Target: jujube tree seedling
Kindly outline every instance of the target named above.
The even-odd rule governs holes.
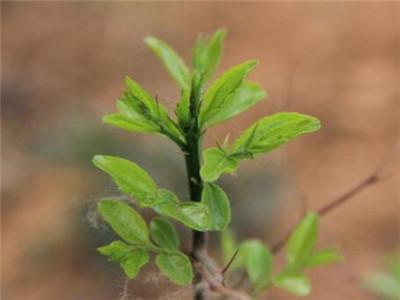
[[[253,159],[259,155],[267,153],[287,143],[298,136],[317,131],[320,127],[320,121],[315,117],[295,112],[283,112],[267,116],[257,121],[247,129],[231,144],[227,140],[203,151],[202,140],[208,129],[245,111],[265,98],[267,94],[257,83],[247,80],[247,75],[257,66],[257,61],[250,60],[231,68],[213,82],[208,83],[214,75],[221,57],[226,29],[217,30],[211,37],[199,36],[195,45],[191,70],[169,45],[155,37],[146,37],[145,42],[166,67],[181,89],[181,96],[177,104],[174,118],[158,100],[131,78],[126,78],[124,91],[117,103],[118,112],[103,117],[104,122],[128,131],[163,135],[174,142],[184,155],[186,166],[189,191],[188,201],[182,201],[171,191],[159,187],[149,174],[134,162],[119,157],[104,155],[95,155],[93,164],[110,175],[121,192],[133,198],[140,211],[145,208],[153,210],[156,216],[148,224],[133,207],[117,199],[104,199],[98,202],[98,209],[103,218],[121,239],[99,248],[99,252],[120,265],[128,278],[133,279],[150,260],[150,254],[154,254],[156,264],[162,274],[175,284],[185,286],[193,283],[195,287],[194,299],[206,299],[208,291],[218,292],[233,298],[248,298],[247,294],[226,287],[224,277],[236,271],[245,270],[253,289],[252,296],[274,286],[300,296],[308,295],[311,289],[309,280],[303,270],[340,260],[340,256],[333,250],[316,250],[318,213],[309,213],[292,232],[286,244],[286,266],[278,272],[273,272],[273,259],[270,249],[259,240],[249,239],[237,244],[228,228],[231,220],[230,198],[216,182],[223,174],[236,172],[242,160]],[[209,258],[207,252],[207,233],[216,231],[221,233],[221,247],[226,267],[218,268]],[[194,232],[191,253],[182,253],[179,236],[173,222],[179,222]]]

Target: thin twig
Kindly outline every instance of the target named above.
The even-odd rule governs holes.
[[[322,216],[327,214],[345,203],[353,197],[368,187],[379,182],[386,177],[383,173],[384,170],[389,164],[392,160],[393,156],[389,156],[384,160],[383,160],[373,172],[350,189],[344,193],[330,201],[325,205],[316,211]],[[289,238],[293,228],[287,232],[286,232],[282,239],[277,242],[271,249],[272,253],[276,254],[282,249]],[[398,152],[398,149],[394,150]]]
[[[222,269],[221,274],[223,274],[224,275],[227,271],[233,262],[239,252],[239,248],[238,248],[233,255],[224,268]]]
[[[129,298],[129,278],[125,278],[123,286],[123,290],[122,290],[120,295],[119,300],[128,300]]]

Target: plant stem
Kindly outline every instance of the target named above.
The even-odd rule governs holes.
[[[203,183],[200,174],[200,162],[201,140],[200,135],[197,134],[197,130],[190,130],[186,136],[186,149],[184,149],[187,174],[190,197],[190,201],[201,201],[201,196],[203,187]],[[202,255],[207,253],[207,233],[193,230],[191,256],[197,261]],[[206,289],[202,285],[202,275],[197,273],[196,277],[194,299],[197,300],[206,300]]]
[[[189,108],[190,120],[188,126],[181,126],[184,130],[185,140],[185,144],[182,149],[185,154],[185,159],[187,174],[190,197],[190,201],[200,202],[203,188],[203,183],[200,174],[200,161],[202,137],[201,127],[200,127],[198,118],[200,109],[202,82],[202,78],[194,74],[192,79],[190,95],[190,101]],[[207,233],[194,230],[192,232],[192,248],[190,254],[195,263],[200,262],[203,257],[207,257]],[[205,279],[202,273],[196,270],[194,285],[194,300],[205,300],[207,297],[207,286],[205,286]]]
[[[189,132],[187,136],[187,143],[185,151],[185,158],[187,174],[190,197],[190,201],[200,201],[203,187],[203,183],[200,174],[200,152],[201,144],[200,137],[194,129],[193,131]],[[193,234],[192,255],[195,257],[204,252],[206,252],[207,242],[207,237],[205,232],[193,230]]]

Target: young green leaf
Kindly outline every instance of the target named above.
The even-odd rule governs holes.
[[[163,189],[159,189],[158,194],[158,199],[153,208],[156,212],[160,214],[174,219],[182,223],[188,227],[200,231],[204,231],[209,230],[210,226],[210,214],[207,206],[201,203],[197,202],[179,202],[176,197],[172,192]]]
[[[208,207],[202,203],[192,202],[181,202],[178,207],[177,214],[173,217],[177,220],[181,222],[190,228],[200,231],[205,231],[210,230],[210,213]]]
[[[367,290],[375,295],[380,299],[391,300],[400,300],[400,252],[389,256],[386,260],[385,266],[383,270],[377,272],[375,271],[367,274],[364,279],[363,285]]]
[[[149,255],[147,251],[142,249],[134,249],[123,259],[120,262],[120,264],[128,278],[132,279],[136,277],[142,266],[144,266],[149,260]]]
[[[127,89],[117,102],[117,106],[120,113],[118,114],[110,114],[103,117],[103,121],[108,124],[130,131],[149,133],[154,132],[159,132],[160,128],[158,120],[159,116],[156,103],[150,95],[135,82],[127,76],[126,83]]]
[[[265,117],[257,122],[243,133],[239,137],[235,142],[232,149],[227,156],[238,164],[239,160],[252,158],[257,154],[268,152],[286,143],[291,139],[299,135],[317,130],[319,129],[320,125],[318,119],[306,115],[295,113],[279,113],[272,116]]]
[[[152,50],[155,54],[163,63],[171,75],[176,81],[182,89],[188,88],[190,81],[190,74],[188,69],[181,57],[167,44],[159,39],[152,37],[146,37],[145,42]]]
[[[144,89],[135,81],[131,78],[127,76],[125,79],[125,84],[127,89],[127,93],[123,96],[127,97],[122,99],[128,104],[130,104],[137,109],[137,104],[141,102],[141,105],[145,107],[149,114],[153,116],[158,115],[158,105],[151,95]]]
[[[107,245],[102,246],[97,249],[99,253],[103,255],[108,256],[110,261],[118,262],[122,260],[134,247],[134,246],[126,244],[125,242],[118,240],[119,241],[114,241]]]
[[[158,132],[159,130],[160,129],[153,124],[146,121],[147,122],[137,122],[129,118],[125,115],[121,114],[109,114],[104,116],[103,116],[102,120],[103,122],[122,129],[133,132],[138,132],[149,133]]]
[[[135,278],[141,267],[147,263],[149,259],[149,255],[147,251],[143,249],[137,248],[135,246],[129,245],[121,241],[115,241],[107,245],[98,248],[98,251],[105,256],[109,256],[111,261],[119,262],[120,265],[123,269],[126,275],[131,279]]]
[[[239,250],[239,256],[244,262],[251,283],[255,286],[257,290],[263,288],[267,284],[270,279],[272,271],[272,256],[270,252],[260,241],[251,239],[253,240],[248,240],[242,243]]]
[[[170,251],[178,251],[180,243],[178,233],[172,223],[165,219],[166,218],[156,217],[151,221],[150,226],[150,230],[151,236],[155,243],[159,245],[163,249]]]
[[[332,263],[337,262],[343,259],[343,258],[337,251],[333,250],[324,250],[311,254],[306,260],[305,266],[308,267],[316,267],[326,265]]]
[[[286,143],[292,139],[300,135],[316,131],[320,128],[320,121],[314,117],[302,114],[296,113],[283,112],[268,116],[258,121],[252,126],[247,129],[234,143],[233,150],[234,155],[240,156],[242,153],[246,158],[246,155],[253,155],[268,152]]]
[[[289,265],[294,266],[303,266],[307,263],[307,259],[311,256],[317,237],[318,227],[318,215],[314,213],[308,213],[298,226],[293,231],[287,243],[287,258]]]
[[[123,202],[116,200],[106,199],[100,201],[97,206],[100,213],[105,220],[118,235],[127,242],[131,244],[147,245],[149,242],[149,234],[147,226],[145,222],[139,214],[132,208],[127,204]]]
[[[266,97],[266,92],[262,90],[258,84],[251,82],[243,82],[232,95],[228,97],[224,103],[210,115],[204,125],[205,127],[209,127],[218,123],[220,123],[245,111]]]
[[[140,100],[126,92],[125,92],[121,99],[117,101],[117,107],[121,115],[125,117],[128,121],[137,124],[142,124],[153,127],[157,131],[159,131],[159,125],[155,123],[153,119],[154,115],[151,115],[151,113],[147,108]],[[158,114],[155,116],[158,117]]]
[[[133,131],[147,133],[157,132],[168,137],[179,145],[184,144],[184,138],[177,124],[169,117],[167,109],[161,104],[150,96],[150,94],[146,91],[137,83],[127,76],[126,81],[126,89],[117,104],[120,114],[110,114],[103,117],[103,121],[109,124],[129,131]]]
[[[238,161],[230,156],[225,152],[218,148],[209,148],[204,151],[203,155],[204,159],[204,163],[201,169],[200,173],[203,180],[207,182],[211,182],[216,180],[224,173],[233,173],[237,169],[238,165]]]
[[[169,217],[174,218],[178,214],[177,210],[178,212],[179,201],[176,195],[172,192],[168,190],[164,189],[159,189],[157,193],[157,200],[154,204],[152,208],[160,215]]]
[[[196,45],[194,50],[193,61],[194,70],[201,74],[204,80],[206,80],[213,75],[218,65],[222,55],[223,41],[225,37],[227,30],[225,29],[218,29],[209,40],[200,35],[196,41]]]
[[[240,160],[253,158],[257,154],[268,152],[284,144],[299,135],[315,131],[320,128],[320,124],[317,118],[297,113],[279,113],[272,116],[265,117],[257,122],[240,135],[234,144],[232,150],[217,148],[210,148],[204,151],[203,155],[204,159],[204,163],[201,169],[201,176],[204,181],[215,181],[224,173],[233,173],[237,168]]]
[[[182,286],[186,286],[192,282],[193,276],[192,266],[187,256],[180,254],[175,253],[173,254],[158,254],[156,258],[156,264],[162,273],[167,277],[174,283]]]
[[[273,281],[274,285],[287,291],[297,296],[306,296],[310,294],[311,290],[311,286],[309,280],[303,273],[292,271],[284,271],[276,277]]]
[[[216,80],[206,92],[204,98],[201,108],[200,113],[200,123],[202,127],[216,114],[229,98],[231,96],[235,93],[249,72],[256,66],[257,62],[253,60],[252,61],[248,61],[232,68],[223,74],[220,78]]]
[[[400,299],[400,278],[392,274],[384,272],[375,272],[367,275],[364,281],[364,285],[368,291],[379,297],[378,299],[392,300],[396,300]]]
[[[231,217],[230,203],[228,198],[226,194],[220,187],[215,184],[209,183],[205,183],[202,194],[201,202],[208,207],[210,213],[211,223],[211,230],[221,230],[225,228],[230,223]]]
[[[147,172],[134,163],[128,160],[122,158],[111,156],[96,155],[93,159],[94,165],[110,175],[121,191],[122,191],[131,196],[136,198],[141,206],[151,206],[155,200],[157,190],[157,186]]]

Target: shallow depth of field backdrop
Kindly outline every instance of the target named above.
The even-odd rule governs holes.
[[[179,94],[177,86],[143,42],[144,36],[153,35],[168,41],[189,62],[192,44],[198,32],[210,33],[222,26],[229,29],[220,70],[249,59],[258,59],[262,63],[249,77],[258,80],[269,93],[269,98],[249,111],[211,130],[206,145],[211,145],[216,138],[222,139],[229,130],[235,136],[252,122],[268,113],[291,110],[315,115],[321,119],[324,128],[317,133],[300,138],[273,154],[244,164],[236,177],[226,176],[221,181],[233,203],[233,228],[239,237],[258,237],[269,243],[276,241],[300,214],[305,204],[313,210],[345,191],[371,172],[379,162],[390,154],[399,137],[400,19],[400,3],[272,3],[222,2],[218,3],[50,2],[2,2],[2,224],[2,300],[31,299],[117,299],[124,282],[120,269],[96,253],[96,247],[110,240],[112,235],[98,220],[92,209],[99,197],[119,194],[109,177],[91,166],[91,157],[96,153],[126,156],[144,166],[161,185],[175,190],[182,196],[186,195],[183,157],[176,153],[177,147],[160,137],[128,133],[101,123],[100,116],[114,110],[115,99],[121,94],[123,76],[131,75],[172,110]],[[362,276],[381,266],[383,257],[399,249],[399,174],[393,166],[388,179],[363,191],[349,203],[322,219],[319,243],[323,246],[336,246],[346,257],[346,261],[311,272],[314,290],[309,299],[369,299],[369,295],[359,288]],[[130,286],[130,292],[139,299],[187,299],[191,291],[171,285],[150,265]],[[273,292],[268,299],[292,299],[288,294]],[[212,239],[213,253],[217,258],[218,240]]]

